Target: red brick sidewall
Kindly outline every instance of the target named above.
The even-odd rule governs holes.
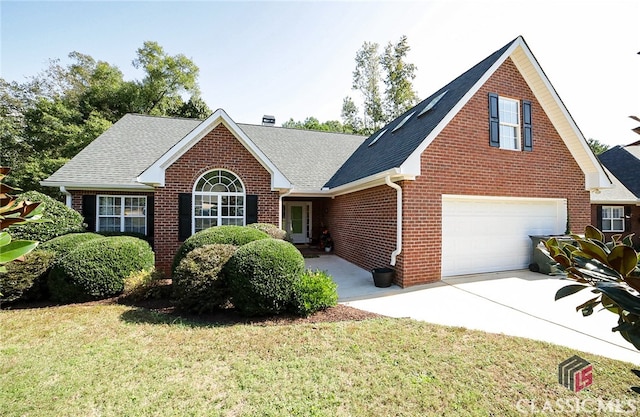
[[[178,239],[178,193],[192,193],[195,183],[202,174],[214,169],[225,169],[239,177],[243,183],[247,195],[258,195],[258,222],[278,224],[279,194],[271,190],[271,175],[224,125],[220,124],[205,136],[167,169],[165,173],[165,187],[156,189],[155,198],[155,211],[154,224],[155,234],[156,268],[167,276],[170,276],[170,268],[174,255],[181,243]]]
[[[404,287],[441,280],[442,216],[442,194],[514,197],[567,198],[570,229],[580,233],[590,221],[589,194],[585,189],[584,175],[513,62],[509,58],[489,79],[426,149],[421,158],[421,175],[414,181],[402,181],[403,193],[403,249],[396,266],[396,282]],[[395,191],[386,185],[372,189],[338,197],[330,204],[331,232],[336,242],[336,253],[366,269],[388,265],[396,243],[396,219]],[[529,100],[532,104],[533,152],[502,150],[489,145],[488,93],[520,100]]]

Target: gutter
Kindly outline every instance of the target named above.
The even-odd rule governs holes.
[[[395,266],[396,264],[397,256],[401,253],[402,249],[402,207],[402,188],[397,184],[391,182],[391,176],[387,175],[385,178],[385,183],[392,188],[396,189],[397,203],[397,226],[396,249],[392,252],[391,256],[390,265]]]
[[[65,196],[65,203],[67,207],[72,208],[72,197],[71,193],[66,190],[65,186],[60,186],[59,188],[62,194],[63,193]]]
[[[282,217],[283,198],[284,198],[290,195],[293,191],[293,187],[286,192],[285,193],[280,195],[279,200],[278,224],[278,227],[283,230],[285,230],[282,226],[282,221],[283,215]]]

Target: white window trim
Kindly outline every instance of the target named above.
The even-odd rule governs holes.
[[[602,225],[602,232],[625,232],[625,211],[624,206],[602,206],[602,217],[601,221]],[[605,209],[611,209],[611,212],[613,212],[613,209],[620,209],[622,213],[622,217],[605,217]],[[613,229],[614,220],[622,220],[622,225],[621,229]],[[608,229],[604,229],[604,220],[610,220],[611,227]]]
[[[100,232],[100,218],[108,218],[119,217],[112,215],[100,215],[100,201],[101,197],[116,198],[120,199],[121,213],[119,216],[120,218],[120,232],[124,233],[125,223],[125,218],[144,218],[144,235],[147,236],[147,224],[148,202],[147,196],[141,195],[120,195],[100,194],[96,196],[96,231]],[[140,198],[144,199],[144,216],[126,216],[124,208],[125,208],[125,198]]]
[[[208,171],[199,176],[194,183],[192,190],[191,231],[192,235],[196,233],[196,218],[202,218],[211,219],[216,218],[217,225],[222,225],[222,219],[234,218],[237,219],[242,218],[242,226],[246,225],[246,211],[247,207],[246,196],[246,188],[240,176],[232,171],[220,168],[216,168]],[[196,200],[196,196],[202,196],[209,196],[216,197],[218,207],[221,207],[221,200],[223,196],[239,196],[243,197],[243,216],[222,216],[222,210],[219,209],[216,216],[195,216]],[[196,191],[196,187],[202,178],[213,171],[224,171],[233,175],[238,181],[242,187],[243,192],[210,192]]]
[[[501,103],[504,101],[512,102],[516,103],[517,115],[518,123],[516,124],[504,122],[500,116],[498,119],[499,123],[499,127],[506,126],[515,128],[517,144],[516,148],[507,147],[503,146],[503,140],[502,134],[499,134],[500,145],[500,149],[515,151],[522,151],[522,136],[521,131],[522,127],[521,120],[521,102],[518,100],[505,97],[501,96],[498,96],[498,114],[500,114]]]

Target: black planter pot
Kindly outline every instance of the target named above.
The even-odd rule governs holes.
[[[394,274],[394,270],[390,268],[373,268],[372,273],[375,286],[384,288],[392,285],[393,281]]]

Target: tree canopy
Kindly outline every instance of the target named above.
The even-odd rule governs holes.
[[[50,60],[47,69],[23,82],[9,82],[0,78],[0,137],[2,148],[0,164],[13,167],[11,184],[26,191],[34,190],[55,196],[55,190],[43,189],[38,183],[51,174],[127,113],[196,118],[205,118],[212,112],[200,97],[197,80],[199,69],[193,62],[182,54],[170,55],[156,42],[147,41],[136,52],[136,57],[132,62],[133,67],[144,70],[144,77],[140,80],[124,80],[122,73],[118,67],[78,52],[71,52],[68,56],[70,63],[64,66],[59,59]]]

